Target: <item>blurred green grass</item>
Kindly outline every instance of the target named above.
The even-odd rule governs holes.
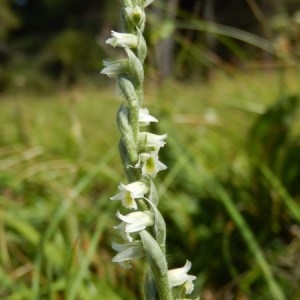
[[[284,293],[287,299],[300,299],[300,267],[293,263],[300,245],[298,210],[300,194],[291,194],[273,169],[263,166],[259,179],[255,174],[257,168],[246,151],[249,131],[253,123],[282,93],[299,94],[296,70],[285,73],[284,92],[281,88],[282,78],[274,71],[250,71],[245,72],[215,73],[211,82],[167,82],[162,86],[156,85],[155,81],[149,81],[146,87],[145,105],[161,121],[151,129],[158,133],[168,133],[168,143],[162,152],[162,161],[168,165],[168,170],[159,175],[157,182],[161,200],[160,206],[168,226],[168,248],[170,267],[177,267],[183,264],[186,257],[193,262],[193,274],[198,275],[196,294],[200,292],[204,299],[232,299],[229,295],[246,299],[283,299],[279,294]],[[121,102],[111,85],[106,89],[85,85],[66,91],[53,91],[46,95],[23,91],[1,95],[0,174],[0,299],[142,299],[143,262],[137,262],[132,271],[126,272],[110,262],[113,252],[110,245],[117,237],[112,228],[116,223],[115,214],[118,205],[108,200],[116,192],[118,183],[125,179],[120,161],[117,147],[119,136],[115,122],[115,114]],[[298,137],[300,132],[299,122],[293,122],[289,129],[294,137]]]

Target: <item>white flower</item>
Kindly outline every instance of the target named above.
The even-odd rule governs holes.
[[[136,35],[128,33],[120,33],[113,31],[111,31],[111,38],[107,39],[106,43],[109,44],[114,47],[119,46],[117,47],[132,48],[136,48],[138,44],[138,39]]]
[[[194,285],[192,281],[196,279],[196,276],[190,275],[187,274],[191,267],[191,262],[187,261],[186,260],[186,264],[181,268],[174,269],[168,271],[168,277],[171,288],[175,286],[185,285],[184,286],[187,294],[191,294],[194,288]]]
[[[132,243],[133,239],[130,235],[130,233],[134,233],[143,230],[147,227],[153,225],[154,221],[154,217],[152,212],[148,211],[139,211],[127,214],[128,215],[122,215],[118,210],[117,215],[117,217],[122,221],[118,226],[114,226],[114,228],[120,230],[123,237]]]
[[[103,64],[105,67],[101,70],[101,74],[104,74],[111,78],[116,76],[127,71],[128,67],[128,60],[126,59],[121,59],[117,60],[105,60],[104,59]]]
[[[142,169],[142,175],[144,176],[148,176],[155,177],[159,171],[167,169],[167,166],[161,162],[160,162],[158,157],[158,153],[154,151],[153,151],[149,153],[141,153],[139,156],[139,162],[135,165],[135,169],[141,167]]]
[[[154,117],[150,115],[148,109],[146,108],[139,108],[139,113],[138,117],[139,125],[142,126],[147,126],[151,123],[149,122],[158,122],[158,120]]]
[[[136,199],[143,198],[146,193],[148,192],[148,188],[145,183],[140,181],[136,181],[127,185],[125,185],[121,183],[118,187],[118,188],[120,192],[114,196],[109,199],[114,200],[121,200],[124,207],[129,208],[137,209],[137,204],[135,200]]]
[[[145,254],[142,245],[140,241],[133,241],[135,242],[131,242],[122,244],[114,243],[112,244],[112,248],[118,252],[120,252],[112,258],[112,262],[117,262],[121,266],[126,269],[132,268],[131,267],[130,260],[143,257]]]
[[[139,135],[139,141],[142,147],[144,147],[145,150],[153,151],[157,151],[167,143],[164,141],[167,137],[167,134],[159,135],[154,134],[147,132],[140,132]]]

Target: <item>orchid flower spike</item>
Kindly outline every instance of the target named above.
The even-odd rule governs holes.
[[[182,286],[188,295],[194,290],[193,280],[197,277],[187,274],[192,265],[188,260],[184,267],[172,270],[168,270],[166,251],[166,224],[158,208],[159,198],[153,179],[159,171],[164,170],[168,167],[159,160],[159,151],[166,143],[167,134],[157,135],[140,129],[158,121],[154,116],[150,115],[148,109],[142,107],[144,96],[144,63],[147,53],[147,44],[143,35],[146,18],[145,7],[151,4],[154,0],[121,0],[122,10],[122,32],[111,31],[111,35],[105,42],[113,47],[121,47],[124,53],[124,59],[108,60],[104,61],[104,67],[101,72],[109,77],[116,77],[117,86],[123,100],[117,115],[117,124],[121,134],[119,149],[124,169],[129,183],[127,184],[120,183],[118,187],[118,193],[110,198],[113,201],[117,200],[121,202],[124,210],[135,210],[126,214],[117,211],[116,216],[121,222],[113,228],[118,230],[120,235],[125,240],[122,244],[113,243],[112,248],[118,252],[111,260],[126,268],[130,268],[133,259],[144,257],[149,265],[144,286],[146,300],[159,299],[169,300],[174,299],[172,287]]]

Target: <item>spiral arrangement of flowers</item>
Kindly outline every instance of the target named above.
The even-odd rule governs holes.
[[[147,108],[142,107],[144,94],[143,93],[144,71],[143,65],[147,52],[147,46],[143,34],[146,19],[145,8],[154,0],[122,0],[122,12],[123,32],[111,31],[111,37],[105,42],[114,47],[120,47],[124,49],[126,57],[122,59],[104,61],[104,69],[100,72],[110,77],[116,77],[118,88],[122,96],[123,100],[117,114],[117,122],[121,135],[119,146],[120,153],[128,181],[127,185],[121,182],[118,187],[119,192],[110,199],[121,202],[123,212],[118,211],[116,215],[121,223],[114,227],[121,235],[124,243],[113,243],[112,247],[117,253],[112,260],[125,268],[131,268],[131,260],[145,257],[149,265],[146,277],[145,288],[145,299],[172,300],[175,294],[172,288],[178,286],[184,287],[184,293],[190,294],[194,289],[193,281],[197,277],[187,274],[192,265],[188,260],[183,268],[168,270],[166,258],[166,226],[163,218],[158,209],[158,197],[156,188],[153,180],[158,172],[168,168],[159,159],[159,151],[166,143],[167,134],[157,135],[145,130],[151,122],[159,122],[156,118],[150,114]]]

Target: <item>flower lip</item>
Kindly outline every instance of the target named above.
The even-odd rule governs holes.
[[[137,164],[136,163],[135,168],[139,168],[141,167],[143,177],[144,176],[146,176],[155,177],[159,171],[167,169],[166,165],[159,161],[158,153],[155,151],[153,151],[149,153],[141,153],[139,156],[139,160]]]
[[[144,182],[140,181],[136,181],[129,184],[125,185],[122,183],[118,186],[119,192],[114,196],[109,199],[114,200],[121,200],[123,206],[127,208],[133,209],[137,209],[137,204],[135,200],[136,199],[143,198],[146,193],[148,192],[148,188],[146,184]]]

